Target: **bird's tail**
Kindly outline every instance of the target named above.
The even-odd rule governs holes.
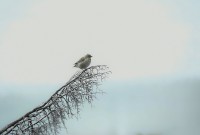
[[[76,64],[75,62],[74,67],[77,67],[77,63]]]

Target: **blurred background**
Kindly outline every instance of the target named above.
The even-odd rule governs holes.
[[[70,119],[66,121],[67,131],[63,129],[60,134],[65,135],[146,135],[200,135],[200,109],[199,105],[200,99],[200,73],[199,69],[200,49],[200,25],[199,7],[200,2],[195,0],[154,0],[150,1],[146,0],[106,0],[96,1],[88,0],[82,1],[50,0],[30,1],[22,0],[20,1],[9,0],[0,2],[0,109],[0,128],[2,128],[44,102],[74,74],[79,69],[73,68],[73,64],[81,57],[87,53],[89,53],[93,56],[91,65],[107,64],[112,72],[110,77],[105,81],[101,87],[107,94],[98,95],[92,106],[86,103],[82,108],[79,118]]]

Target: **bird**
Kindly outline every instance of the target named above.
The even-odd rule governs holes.
[[[91,62],[91,57],[93,57],[89,54],[86,54],[86,55],[78,60],[74,65],[74,67],[80,68],[81,69],[85,69],[89,66]]]

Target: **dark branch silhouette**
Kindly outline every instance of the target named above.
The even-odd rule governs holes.
[[[61,128],[62,124],[63,124],[65,128],[65,120],[73,117],[77,117],[80,111],[80,106],[86,101],[91,104],[97,93],[104,93],[97,87],[100,85],[101,81],[105,79],[110,72],[106,65],[100,65],[96,66],[92,66],[80,72],[75,74],[68,82],[54,93],[45,103],[29,112],[20,118],[3,128],[0,132],[1,135],[50,135],[54,134],[54,135],[58,134]]]

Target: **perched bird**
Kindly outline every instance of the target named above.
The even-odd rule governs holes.
[[[78,61],[74,64],[74,68],[75,67],[82,69],[85,69],[89,66],[91,62],[91,57],[93,57],[89,54],[87,54]]]

